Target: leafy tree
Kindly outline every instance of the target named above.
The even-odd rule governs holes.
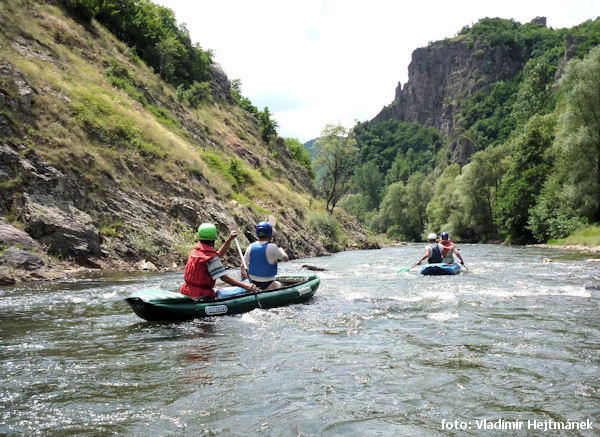
[[[426,207],[426,217],[425,230],[438,233],[444,231],[458,235],[463,228],[461,220],[462,212],[458,205],[456,190],[456,179],[461,173],[461,169],[459,164],[454,164],[445,168],[441,175],[434,182],[432,197]]]
[[[409,177],[406,186],[406,190],[407,202],[409,206],[409,215],[410,219],[409,224],[405,233],[411,236],[411,239],[418,239],[420,234],[424,231],[426,220],[426,208],[432,197],[433,193],[433,187],[426,175],[420,172],[416,172]]]
[[[180,85],[177,89],[177,95],[179,100],[183,100],[187,101],[192,108],[198,108],[201,102],[208,100],[210,96],[210,82],[194,82],[189,88],[185,89],[184,84]]]
[[[353,180],[360,193],[362,193],[366,201],[366,206],[367,211],[378,207],[381,199],[381,190],[383,187],[383,180],[377,166],[374,162],[368,162],[356,168],[354,172]]]
[[[507,153],[507,145],[500,145],[474,154],[471,158],[471,162],[463,167],[463,172],[457,179],[457,192],[458,204],[462,211],[465,228],[461,230],[461,234],[473,241],[489,241],[498,239],[497,221],[495,217],[498,191],[501,179],[510,165],[510,157]]]
[[[512,145],[512,164],[503,178],[498,191],[497,214],[496,218],[499,229],[506,234],[509,241],[514,242],[525,242],[533,240],[533,235],[528,227],[529,211],[534,204],[550,171],[550,165],[546,156],[554,138],[555,117],[550,115],[545,117],[536,115],[529,120],[522,133],[515,140]]]
[[[350,214],[357,218],[358,222],[365,224],[369,215],[369,211],[367,207],[368,203],[368,200],[364,194],[360,193],[350,193],[341,198],[339,202],[338,201],[338,206],[342,208]]]
[[[551,112],[554,108],[554,95],[552,91],[552,87],[556,70],[556,65],[550,63],[543,57],[531,59],[525,66],[523,79],[520,84],[513,107],[511,116],[516,127],[521,126],[534,114],[545,114]]]
[[[271,138],[276,137],[277,135],[276,129],[278,126],[277,122],[271,118],[272,115],[267,107],[265,107],[262,112],[258,112],[258,118],[261,125],[260,132],[261,137],[265,142],[269,142]]]
[[[92,20],[95,17],[99,10],[99,6],[97,0],[61,0],[62,4],[69,10],[73,13],[74,16],[88,22]]]
[[[392,120],[388,120],[377,124],[359,123],[354,128],[357,144],[360,150],[360,162],[364,163],[372,161],[378,166],[382,174],[386,174],[396,161],[408,160],[415,163],[410,166],[411,171],[429,171],[435,164],[437,151],[443,147],[443,137],[435,128],[421,126],[417,123],[408,123]],[[389,183],[399,180],[407,180],[409,173],[403,178],[396,179],[391,177]],[[409,157],[404,156],[411,150]]]
[[[118,38],[125,43],[142,59],[170,83],[176,86],[183,85],[187,88],[195,82],[203,82],[211,79],[212,59],[213,53],[208,50],[203,50],[199,44],[192,44],[186,25],[177,25],[174,13],[171,9],[157,5],[148,0],[61,0],[74,15],[87,19],[95,18]]]
[[[501,81],[491,84],[489,88],[476,91],[473,96],[466,100],[461,107],[461,117],[459,125],[464,134],[475,146],[476,150],[483,150],[489,146],[498,144],[506,140],[514,128],[515,120],[510,117],[518,88],[519,78],[508,81]]]
[[[600,194],[600,47],[595,47],[584,60],[575,59],[570,62],[560,84],[561,91],[565,93],[565,104],[560,113],[555,147],[559,157],[563,158],[568,170],[565,181],[573,190],[576,212],[580,216],[598,220],[600,216],[599,202]]]
[[[258,108],[252,104],[250,100],[242,95],[241,90],[241,79],[236,79],[231,82],[230,92],[233,98],[235,103],[247,112],[258,118],[259,113]]]
[[[587,221],[600,219],[599,203],[600,187],[600,90],[600,47],[596,47],[582,60],[574,59],[569,63],[560,84],[561,91],[564,95],[564,102],[560,108],[555,140],[552,147],[554,163],[551,174],[545,183],[535,206],[530,212],[528,227],[538,241],[565,237]]]
[[[358,151],[354,137],[353,132],[349,133],[343,126],[330,124],[324,128],[319,139],[314,145],[316,152],[316,158],[314,162],[315,170],[324,172],[319,183],[321,193],[326,201],[326,208],[331,214],[339,199],[344,195],[348,188],[348,182],[352,174],[355,157]]]
[[[159,74],[161,78],[168,81],[172,80],[175,69],[174,60],[181,56],[185,56],[186,51],[183,45],[179,42],[175,36],[169,36],[156,43],[156,49],[160,57],[160,61]]]
[[[391,184],[387,188],[378,213],[371,221],[371,225],[377,232],[385,232],[389,237],[407,240],[415,240],[420,239],[425,223],[426,207],[431,198],[432,191],[431,185],[424,174],[419,172],[412,175],[406,184],[401,181]]]
[[[315,178],[315,174],[312,168],[312,165],[309,153],[304,146],[298,139],[294,138],[285,138],[284,143],[293,159],[300,163],[304,167],[306,168],[312,180]]]

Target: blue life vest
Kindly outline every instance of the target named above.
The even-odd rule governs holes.
[[[250,247],[249,275],[266,278],[275,277],[277,274],[277,263],[271,264],[267,261],[266,252],[268,242],[263,243],[255,242]]]
[[[428,261],[430,264],[437,263],[442,263],[442,251],[438,243],[432,243],[434,244],[430,244],[431,248],[431,253],[429,259],[428,257]]]

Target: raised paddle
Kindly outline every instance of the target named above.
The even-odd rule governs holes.
[[[246,272],[248,272],[247,266],[244,259],[241,248],[237,239],[237,237],[234,237],[235,242],[243,265]],[[257,292],[255,291],[254,293],[257,304],[260,309],[264,309],[263,308],[259,300]]]
[[[403,268],[397,271],[397,273],[402,273],[406,272],[410,270],[420,264],[418,263],[408,268]]]

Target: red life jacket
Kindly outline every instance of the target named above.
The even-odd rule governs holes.
[[[207,264],[208,260],[217,256],[217,252],[211,247],[201,242],[200,241],[193,249],[189,255],[184,273],[184,282],[180,289],[180,293],[193,297],[217,297],[213,288],[216,282],[211,276],[208,271]]]
[[[440,243],[443,249],[442,250],[442,257],[445,258],[448,253],[454,249],[454,245],[451,240],[442,240]]]

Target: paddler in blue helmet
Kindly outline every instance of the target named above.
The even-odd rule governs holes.
[[[280,288],[281,284],[275,280],[277,275],[277,265],[279,261],[287,262],[289,258],[285,251],[272,242],[273,228],[268,222],[259,222],[256,227],[256,235],[258,240],[250,245],[247,249],[244,256],[245,263],[249,267],[247,272],[242,264],[242,277],[247,278],[260,289],[265,290]]]
[[[440,244],[442,247],[442,262],[447,264],[451,264],[455,263],[454,254],[459,259],[460,263],[464,266],[464,261],[462,257],[455,246],[455,244],[451,241],[447,232],[442,232],[440,236],[441,236],[441,240]]]

